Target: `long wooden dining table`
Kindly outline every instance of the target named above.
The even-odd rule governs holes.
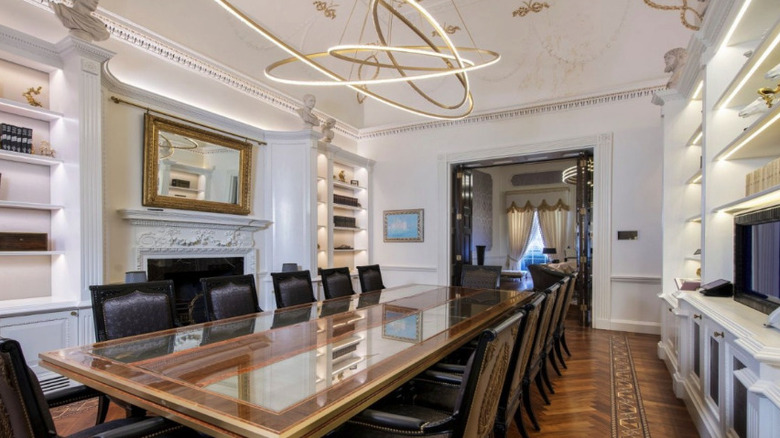
[[[313,437],[322,436],[461,346],[528,300],[533,293],[415,284],[254,314],[40,354],[42,366],[115,397],[213,436],[270,437]]]

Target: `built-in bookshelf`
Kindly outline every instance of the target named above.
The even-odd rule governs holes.
[[[348,267],[353,273],[356,266],[370,264],[370,232],[371,228],[370,201],[370,189],[373,161],[326,143],[320,143],[317,165],[318,226],[317,231],[317,268]]]

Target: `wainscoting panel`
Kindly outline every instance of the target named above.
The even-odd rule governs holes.
[[[616,275],[610,278],[612,292],[611,315],[609,322],[609,329],[613,330],[652,334],[660,334],[660,303],[657,297],[661,287],[661,277],[652,276]]]

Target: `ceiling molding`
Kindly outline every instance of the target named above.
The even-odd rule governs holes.
[[[611,93],[537,105],[521,107],[513,109],[484,113],[471,116],[458,120],[439,120],[388,128],[370,129],[364,129],[360,130],[359,140],[383,137],[385,136],[424,130],[503,120],[517,118],[531,115],[554,112],[600,105],[632,99],[652,97],[654,93],[666,89],[666,85],[660,85]]]

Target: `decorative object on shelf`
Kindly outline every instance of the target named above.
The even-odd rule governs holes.
[[[110,35],[104,23],[99,19],[91,15],[97,8],[99,0],[72,0],[73,7],[69,7],[62,3],[58,2],[56,3],[50,0],[49,3],[52,9],[63,25],[68,28],[71,35],[87,41],[102,41],[108,39]]]
[[[329,117],[322,125],[322,135],[321,141],[327,143],[331,143],[333,139],[334,135],[333,129],[336,123],[335,118]]]
[[[334,204],[344,205],[354,207],[362,207],[358,199],[354,197],[347,196],[335,194],[333,194],[333,200]]]
[[[338,180],[341,182],[346,182],[346,175],[344,170],[341,170],[338,174]]]
[[[643,0],[646,4],[654,9],[680,11],[680,17],[682,25],[691,30],[698,31],[705,15],[709,0],[696,0],[695,4],[693,0],[679,0],[681,4],[677,6],[659,4],[651,0]],[[692,2],[695,6],[691,6]]]
[[[55,158],[56,153],[54,149],[53,149],[48,141],[42,140],[39,145],[36,149],[37,154],[43,156],[52,157],[50,158]]]
[[[333,218],[335,227],[350,228],[356,228],[356,218],[347,216],[340,216],[334,215]]]
[[[28,90],[22,94],[26,99],[29,105],[36,107],[42,107],[42,104],[33,97],[35,95],[39,95],[42,90],[42,86],[38,86],[37,88],[32,87],[28,88]]]
[[[179,179],[173,178],[175,179],[171,179],[171,187],[182,188],[190,188],[190,181]]]
[[[764,97],[758,97],[754,101],[747,105],[738,113],[739,117],[745,118],[757,114],[767,112],[771,107],[773,103],[773,98],[768,103]]]
[[[344,244],[337,246],[333,249],[340,250],[350,250],[354,249],[353,247],[347,244]]]
[[[746,175],[746,197],[773,187],[780,186],[780,157],[751,172]]]
[[[383,237],[385,242],[423,242],[424,236],[424,209],[412,209],[410,210],[388,210],[383,212]]]
[[[303,98],[304,106],[296,110],[296,111],[304,122],[304,128],[309,129],[313,128],[315,126],[319,126],[320,122],[316,115],[313,114],[313,109],[316,103],[316,97],[311,94],[306,94]]]
[[[250,195],[252,148],[246,138],[237,138],[219,134],[213,130],[200,129],[188,124],[180,123],[146,113],[145,118],[143,193],[142,205],[151,207],[172,208],[213,212],[218,213],[247,215],[251,212]],[[184,173],[205,181],[203,187],[209,187],[209,180],[215,181],[219,177],[226,187],[232,188],[218,193],[203,192],[205,199],[197,199],[193,196],[181,198],[167,193],[171,186],[171,171]],[[168,158],[162,158],[160,152],[160,139],[164,137],[175,147],[179,144],[197,143],[199,147],[211,151],[202,158],[202,167],[180,164]],[[161,172],[170,176],[160,179]]]
[[[360,181],[352,179],[354,180],[350,180],[350,184],[354,186],[359,186],[359,182]]]
[[[678,84],[686,63],[687,61],[687,49],[679,47],[670,50],[664,55],[665,67],[664,72],[667,73],[671,72],[672,74],[670,79],[667,84],[667,88],[675,88]]]
[[[493,51],[478,48],[471,37],[472,47],[457,47],[434,17],[416,1],[404,0],[363,2],[356,0],[341,36],[348,33],[361,36],[357,42],[333,46],[322,52],[306,54],[286,43],[227,0],[213,0],[237,19],[291,56],[266,66],[265,73],[269,79],[287,84],[314,86],[344,86],[395,108],[426,117],[445,119],[460,119],[472,113],[474,105],[468,76],[468,72],[497,63],[501,56]],[[452,90],[448,87],[440,87],[438,95],[415,82],[442,77],[463,92],[451,104]],[[301,66],[313,70],[325,78],[316,80],[304,79],[290,73]],[[384,73],[369,79],[353,75],[354,70],[365,66]],[[389,41],[401,40],[400,33],[419,37],[420,43],[412,40],[405,45],[391,45]],[[461,21],[457,25],[471,35],[455,2],[450,0]],[[432,29],[442,38],[442,45],[435,45],[427,36]],[[404,59],[419,58],[418,62],[399,62],[398,54],[403,54]],[[383,84],[381,93],[368,87]],[[473,53],[474,59],[463,58],[464,53]],[[398,11],[403,6],[409,6],[413,11]],[[373,28],[375,32],[362,32],[364,28]],[[364,25],[373,21],[373,27]],[[329,60],[320,62],[319,57]],[[407,86],[411,89],[397,89]]]
[[[528,0],[524,2],[522,6],[512,12],[512,17],[523,17],[530,13],[538,13],[545,9],[551,6],[546,2],[541,2]]]
[[[758,93],[765,102],[768,107],[772,108],[775,95],[780,94],[780,83],[774,89],[766,87],[758,89]]]
[[[9,232],[0,232],[0,251],[48,251],[48,234],[46,233]]]

